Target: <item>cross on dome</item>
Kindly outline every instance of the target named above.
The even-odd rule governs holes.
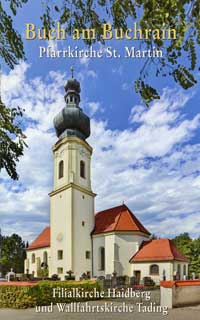
[[[72,65],[70,69],[70,70],[72,74],[72,79],[74,76],[74,69]]]

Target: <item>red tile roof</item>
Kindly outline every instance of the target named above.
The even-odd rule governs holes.
[[[158,239],[156,240],[144,241],[141,246],[139,250],[130,260],[131,263],[137,262],[150,261],[158,261],[169,260],[188,261],[188,259],[180,253],[174,245],[172,241],[168,239]]]
[[[133,214],[126,205],[122,205],[117,207],[111,208],[100,212],[95,215],[95,227],[92,234],[97,234],[115,231],[139,231],[148,235],[150,235],[149,231],[147,230]],[[26,250],[31,250],[46,247],[50,247],[50,227],[46,227],[42,232],[31,244]]]
[[[27,249],[27,250],[31,250],[45,247],[49,247],[50,245],[50,227],[46,227],[40,234],[31,244]]]
[[[119,231],[139,231],[146,234],[150,235],[149,231],[147,230],[133,214],[125,204],[119,206],[105,210],[100,212],[95,215],[95,226],[93,231],[92,234],[99,234],[108,232]]]

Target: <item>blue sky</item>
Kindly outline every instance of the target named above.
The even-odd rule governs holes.
[[[182,232],[189,232],[192,237],[200,236],[200,216],[199,212],[200,188],[200,150],[199,146],[200,126],[200,113],[198,108],[200,101],[199,85],[188,91],[184,91],[174,84],[170,78],[156,79],[150,75],[150,83],[161,91],[161,99],[153,103],[148,110],[141,104],[140,97],[134,92],[133,85],[145,60],[125,59],[69,59],[65,58],[53,59],[39,58],[39,45],[49,45],[60,48],[77,45],[84,48],[84,44],[66,40],[62,42],[25,41],[26,62],[22,62],[11,71],[3,63],[2,88],[2,96],[5,103],[14,106],[19,105],[25,108],[25,119],[24,124],[28,147],[18,166],[20,177],[18,182],[12,182],[3,170],[0,174],[0,223],[3,233],[8,234],[17,232],[30,242],[49,222],[49,200],[48,193],[52,190],[53,162],[51,147],[57,141],[53,127],[53,118],[64,106],[64,85],[69,77],[71,64],[75,69],[75,75],[81,83],[81,106],[91,118],[91,136],[88,141],[94,149],[92,165],[92,179],[93,191],[97,193],[96,204],[96,211],[119,205],[124,201],[148,229],[161,237],[172,237]],[[20,10],[15,23],[20,32],[23,36],[26,22],[41,23],[35,16],[36,9],[35,4],[29,3]],[[106,44],[121,49],[128,43],[114,40]]]

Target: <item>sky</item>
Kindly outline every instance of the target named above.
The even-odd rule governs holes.
[[[53,118],[65,106],[64,97],[64,86],[71,75],[70,70],[71,65],[75,70],[74,75],[81,83],[81,106],[91,119],[91,135],[87,141],[93,147],[92,168],[92,188],[97,195],[95,204],[96,212],[125,203],[150,232],[160,237],[173,237],[186,231],[193,237],[200,237],[200,140],[200,98],[199,85],[185,92],[174,84],[170,78],[158,79],[150,75],[150,83],[158,88],[162,99],[153,102],[149,108],[145,107],[140,98],[134,91],[133,84],[138,75],[144,60],[128,59],[103,59],[39,58],[39,45],[50,46],[61,49],[69,45],[74,46],[78,43],[69,40],[60,42],[30,41],[24,40],[26,61],[21,61],[12,71],[2,62],[1,92],[4,103],[11,106],[20,106],[25,109],[23,125],[27,146],[17,168],[20,177],[19,181],[12,181],[3,169],[0,173],[0,228],[4,234],[17,233],[30,242],[49,224],[49,194],[53,187],[53,160],[52,147],[57,140],[53,126]],[[39,17],[34,14],[37,10],[36,4],[28,3],[18,13],[14,24],[24,38],[25,23],[32,22],[40,25]],[[122,50],[126,42],[112,40],[108,45]],[[81,48],[86,48],[80,40],[78,44]],[[95,48],[101,47],[98,43]]]

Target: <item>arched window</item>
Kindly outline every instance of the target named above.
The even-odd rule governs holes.
[[[103,271],[104,269],[105,271],[105,249],[104,247],[100,247],[99,250],[99,270]]]
[[[43,253],[43,262],[47,268],[48,262],[48,255],[46,251]]]
[[[64,163],[62,159],[59,163],[59,176],[58,174],[59,178],[59,179],[63,177],[64,175]]]
[[[159,273],[159,266],[155,264],[154,264],[150,266],[150,274],[153,275],[158,275]]]
[[[80,163],[80,176],[83,178],[85,178],[85,162],[81,160]]]
[[[35,264],[35,254],[33,252],[31,260],[33,264],[34,262]]]

